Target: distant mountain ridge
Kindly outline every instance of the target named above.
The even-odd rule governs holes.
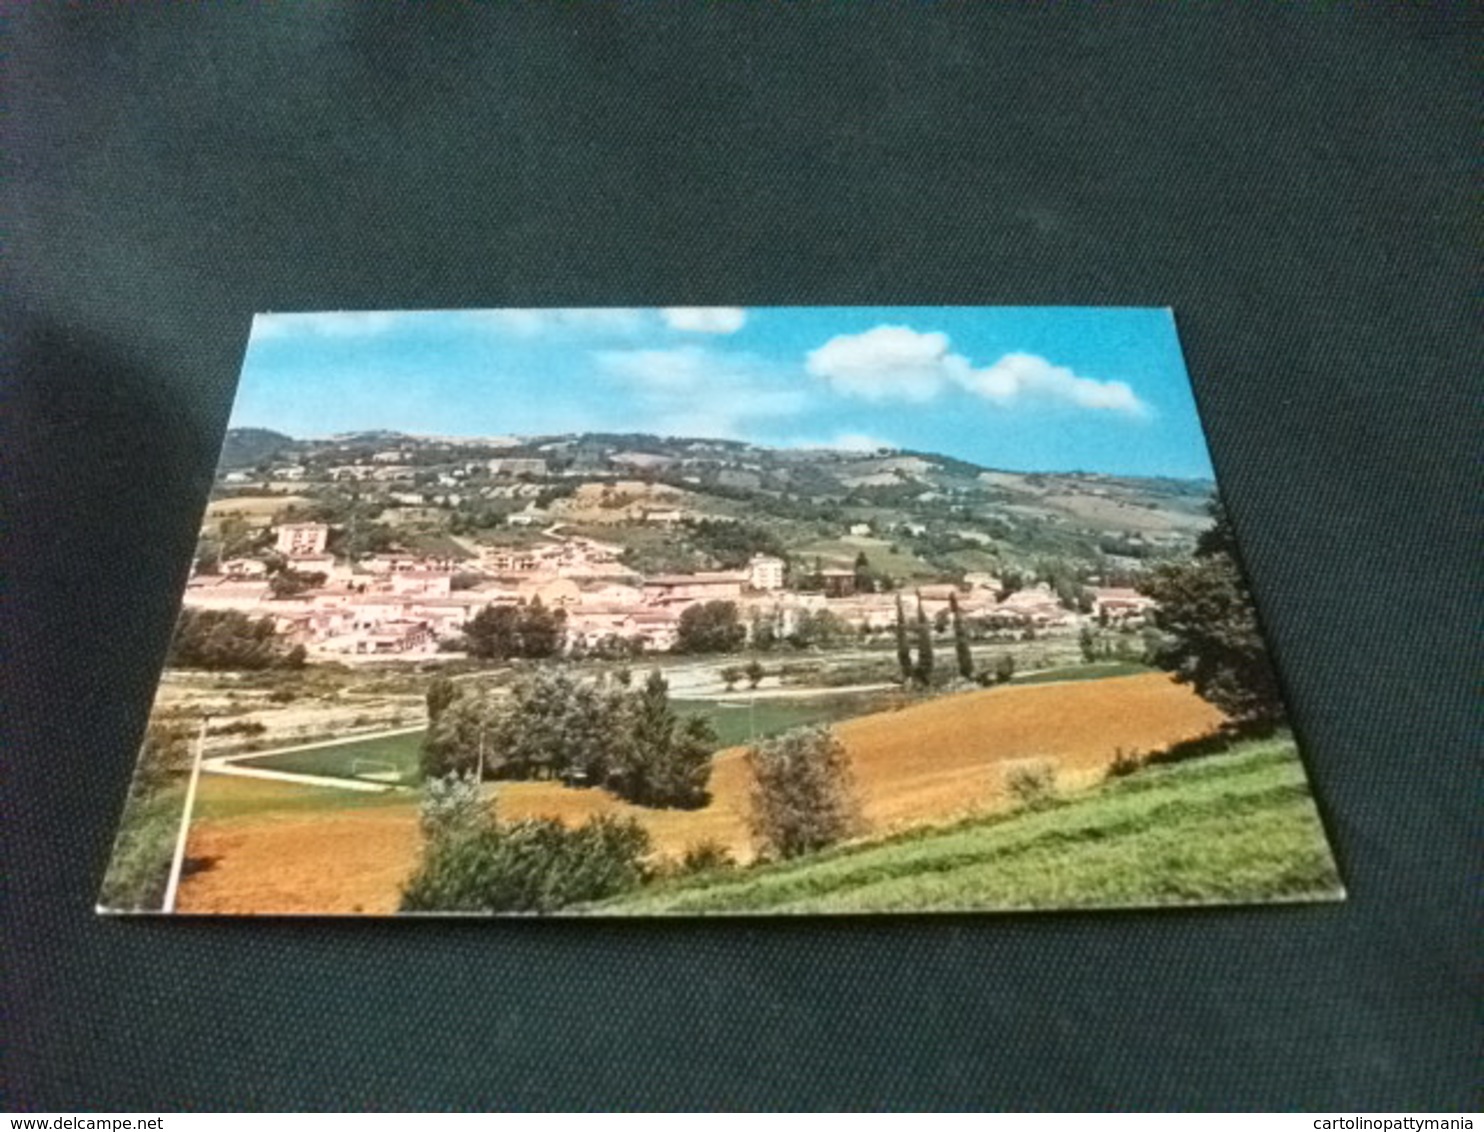
[[[366,465],[371,482],[403,484],[370,489],[384,504],[442,506],[439,520],[426,515],[408,521],[446,525],[464,532],[489,529],[489,518],[531,506],[540,520],[604,528],[621,520],[638,529],[631,541],[643,550],[648,510],[694,520],[738,521],[770,528],[778,545],[818,563],[850,565],[864,550],[903,569],[992,570],[1012,561],[1031,563],[1042,557],[1095,562],[1104,557],[1128,561],[1187,551],[1210,521],[1208,505],[1216,486],[1210,479],[1130,476],[1079,471],[1013,472],[935,453],[893,448],[781,448],[734,440],[664,437],[640,433],[596,433],[482,437],[421,436],[383,430],[349,432],[327,438],[297,439],[267,429],[232,429],[224,446],[222,469],[257,469],[268,479],[271,466],[291,464],[278,488],[323,495],[345,466]],[[495,484],[498,478],[523,477],[524,483]]]

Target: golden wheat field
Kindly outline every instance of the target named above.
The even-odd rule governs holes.
[[[1054,763],[1060,787],[1071,790],[1098,780],[1118,749],[1146,751],[1209,732],[1221,722],[1221,713],[1164,674],[1150,673],[1102,680],[1005,687],[961,693],[843,722],[835,727],[849,754],[869,834],[878,836],[910,826],[937,823],[1004,806],[1005,765],[1031,759]],[[307,809],[301,806],[198,821],[191,832],[189,855],[202,865],[183,885],[177,909],[184,912],[327,913],[386,913],[396,909],[402,883],[416,865],[419,848],[416,799],[356,808]],[[749,781],[743,750],[735,748],[717,754],[711,782],[712,802],[696,811],[652,811],[632,806],[597,790],[574,790],[549,782],[501,783],[495,792],[503,819],[549,816],[573,823],[602,812],[635,816],[649,829],[658,853],[675,856],[703,839],[720,842],[742,860],[751,855],[747,826]],[[240,788],[239,781],[209,777],[202,784],[203,797]],[[299,788],[277,783],[288,796]]]

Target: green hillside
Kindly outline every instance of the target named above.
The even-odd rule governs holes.
[[[967,909],[1030,909],[1334,899],[1343,891],[1293,743],[1287,737],[1248,743],[1228,754],[1143,770],[1046,809],[980,819],[775,864],[657,884],[587,910],[604,914],[833,913]]]

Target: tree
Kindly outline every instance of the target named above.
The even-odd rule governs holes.
[[[770,616],[765,617],[755,614],[752,623],[751,643],[753,648],[765,652],[769,652],[776,646],[778,638],[778,632],[775,619]]]
[[[749,661],[744,670],[744,674],[748,681],[750,689],[756,689],[766,674],[765,669],[758,659],[754,657]]]
[[[854,563],[854,580],[856,591],[860,593],[872,593],[875,589],[874,577],[869,560],[864,550],[858,553]]]
[[[275,665],[281,658],[281,643],[276,634],[273,618],[266,616],[254,619],[237,610],[200,609],[187,606],[181,611],[167,661],[169,667],[215,670],[261,670]]]
[[[555,778],[600,785],[622,762],[627,725],[623,691],[614,683],[580,680],[562,668],[542,667],[518,677],[497,717],[493,733],[493,755],[500,775],[517,778]]]
[[[827,726],[794,730],[760,742],[746,753],[753,780],[750,825],[760,853],[784,859],[815,851],[849,837],[859,826],[859,813],[845,747]]]
[[[974,666],[972,654],[966,634],[961,611],[956,594],[950,593],[949,603],[954,639],[957,664],[960,677],[966,681],[974,679]]]
[[[1079,646],[1084,662],[1090,664],[1096,662],[1098,652],[1096,635],[1090,626],[1083,625],[1079,632]]]
[[[546,608],[539,597],[533,597],[530,603],[522,608],[518,623],[519,642],[519,655],[533,659],[548,658],[559,654],[564,646],[566,614],[564,610],[551,610]]]
[[[1158,666],[1173,673],[1177,681],[1189,683],[1199,695],[1227,714],[1238,726],[1257,732],[1269,731],[1286,717],[1281,690],[1258,624],[1255,609],[1241,573],[1234,533],[1219,501],[1212,504],[1213,526],[1201,535],[1191,561],[1158,565],[1145,575],[1138,588],[1157,603],[1151,620],[1166,635],[1152,658]]]
[[[934,655],[931,629],[925,612],[920,590],[917,595],[917,634],[918,654],[914,675],[920,687],[927,688],[932,686],[934,667]]]
[[[669,703],[667,684],[659,670],[654,670],[634,697],[620,763],[611,779],[616,791],[629,800],[645,806],[696,808],[710,800],[707,791],[716,736],[701,716],[681,721]]]
[[[283,569],[274,574],[269,583],[270,591],[275,599],[285,599],[292,598],[324,585],[327,577],[323,572],[303,572],[291,569]]]
[[[837,614],[827,609],[813,610],[803,610],[798,616],[795,629],[788,639],[790,644],[797,648],[821,647],[827,649],[850,635],[850,625]]]
[[[516,607],[507,605],[487,605],[466,624],[464,631],[470,655],[479,659],[505,660],[518,655],[520,648],[519,620],[520,612]]]
[[[435,726],[442,712],[451,704],[458,694],[458,688],[446,674],[438,673],[430,683],[425,695],[429,726]]]
[[[457,695],[438,713],[425,734],[420,754],[420,768],[426,780],[454,774],[477,776],[482,764],[486,775],[500,766],[495,747],[495,739],[500,718],[497,702],[491,697],[471,692]]]
[[[905,622],[905,616],[902,597],[898,592],[895,601],[896,614],[895,631],[897,656],[902,682],[907,685],[914,679],[915,670]]]
[[[678,624],[675,651],[683,653],[723,653],[737,651],[745,641],[746,631],[735,602],[720,600],[695,604],[687,607],[682,613]]]
[[[1012,654],[1006,653],[1001,655],[996,663],[995,674],[995,680],[999,683],[1008,683],[1013,679],[1016,668],[1015,660]]]
[[[726,691],[731,692],[739,680],[745,675],[744,670],[740,667],[734,665],[722,668],[719,674],[724,682]]]

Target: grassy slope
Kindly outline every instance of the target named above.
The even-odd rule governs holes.
[[[840,849],[793,862],[655,886],[592,909],[604,913],[783,913],[1092,907],[1323,898],[1340,894],[1339,880],[1292,741],[1277,739],[1251,743],[1232,753],[1168,767],[1151,768],[1045,810],[967,821],[948,828],[916,832],[873,844]]]

